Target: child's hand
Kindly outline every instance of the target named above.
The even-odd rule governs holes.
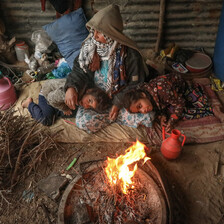
[[[72,114],[72,110],[66,110],[68,111],[63,111],[64,115],[68,115],[67,116]]]
[[[113,105],[109,114],[109,118],[114,121],[115,121],[118,115],[119,109],[117,106]]]
[[[65,96],[65,103],[70,109],[75,110],[76,106],[78,102],[78,94],[76,90],[74,89],[76,88],[71,87],[67,89]]]
[[[160,123],[161,127],[164,126],[166,127],[167,125],[166,121],[167,123],[167,119],[166,116],[162,115],[160,119]]]
[[[166,131],[169,132],[173,129],[173,122],[170,120],[167,121],[167,120],[166,116],[162,115],[160,119],[160,124],[162,128],[164,126]]]
[[[173,123],[171,120],[169,120],[166,125],[165,128],[167,132],[169,132],[174,128]]]

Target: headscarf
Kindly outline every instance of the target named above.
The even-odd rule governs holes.
[[[80,51],[79,57],[78,61],[79,61],[80,68],[82,68],[84,72],[86,72],[93,60],[94,55],[95,51],[96,51],[98,55],[99,55],[101,60],[108,60],[108,80],[106,88],[106,90],[110,95],[112,91],[113,92],[112,88],[114,79],[113,78],[113,74],[114,68],[116,61],[116,53],[115,49],[120,46],[117,42],[118,41],[115,41],[103,34],[104,37],[106,41],[106,43],[102,43],[95,40],[94,35],[94,31],[95,30],[91,29],[89,38],[85,41]]]
[[[82,48],[81,48],[78,61],[79,61],[80,68],[82,68],[86,73],[86,70],[91,62],[92,62],[95,51],[97,52],[97,53],[101,58],[101,60],[108,60],[113,53],[115,46],[118,43],[110,38],[104,35],[103,35],[106,41],[106,43],[101,43],[95,40],[94,35],[94,31],[92,28],[90,31],[89,37],[83,44]]]

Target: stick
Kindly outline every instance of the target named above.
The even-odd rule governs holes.
[[[35,124],[32,129],[31,129],[23,143],[19,152],[19,153],[16,163],[15,167],[11,180],[11,186],[13,186],[15,177],[16,177],[17,171],[20,165],[20,162],[23,151],[26,143],[30,136],[33,132],[33,131],[36,126]]]
[[[52,224],[49,214],[49,210],[48,209],[43,202],[41,205],[41,207],[43,210],[44,211],[49,223]]]
[[[2,192],[4,192],[4,190],[1,190],[0,193],[0,195],[4,201],[8,204],[8,206],[12,204],[4,197],[4,196]]]
[[[37,206],[34,210],[31,215],[25,223],[26,224],[30,223],[32,217],[33,217],[37,210],[40,206],[41,205],[37,205]]]
[[[165,1],[167,0],[160,0],[160,11],[159,20],[158,35],[155,48],[155,52],[158,53],[159,51],[160,46],[162,37],[163,29],[164,18],[165,12]]]
[[[67,163],[70,158],[71,157],[75,155],[77,153],[82,149],[83,149],[84,146],[82,146],[78,149],[74,148],[77,150],[70,155],[68,157],[65,161],[65,163],[64,161],[61,165],[62,168],[65,164],[66,163]]]

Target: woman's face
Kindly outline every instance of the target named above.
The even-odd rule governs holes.
[[[133,113],[140,113],[145,114],[151,112],[153,109],[153,107],[150,101],[147,97],[143,97],[145,98],[142,98],[132,103],[130,107],[130,111]]]
[[[94,36],[95,40],[101,43],[106,43],[106,41],[103,34],[100,32],[96,30],[94,32]]]
[[[91,95],[87,94],[85,94],[82,98],[80,102],[79,103],[80,105],[86,109],[91,109],[89,108],[96,109],[97,105],[97,102],[95,97]]]

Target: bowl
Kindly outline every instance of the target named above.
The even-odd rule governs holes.
[[[194,73],[206,71],[205,70],[212,65],[212,61],[210,57],[207,55],[206,54],[197,52],[198,53],[194,53],[192,57],[185,62],[185,65],[186,67],[189,71]]]

